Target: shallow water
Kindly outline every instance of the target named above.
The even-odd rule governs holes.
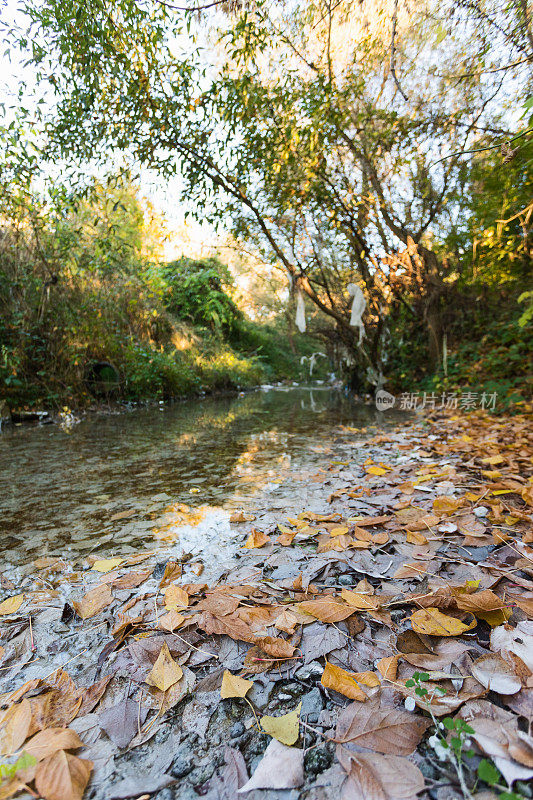
[[[3,562],[21,564],[42,555],[83,556],[95,551],[102,553],[167,548],[178,542],[180,550],[211,558],[223,557],[234,546],[235,534],[228,523],[232,509],[252,509],[280,486],[282,494],[302,485],[302,481],[335,455],[335,438],[339,436],[341,425],[359,429],[383,427],[383,415],[372,407],[356,403],[337,390],[322,387],[262,390],[236,397],[198,400],[118,414],[91,416],[66,431],[55,425],[4,428],[0,436],[0,548]]]

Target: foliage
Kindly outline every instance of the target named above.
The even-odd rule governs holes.
[[[165,304],[169,313],[198,325],[208,328],[215,332],[231,333],[243,315],[226,291],[231,288],[232,282],[228,269],[216,258],[197,260],[183,257],[166,265],[161,272],[168,288],[165,294]]]

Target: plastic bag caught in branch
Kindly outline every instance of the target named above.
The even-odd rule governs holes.
[[[353,301],[351,311],[350,325],[359,328],[359,345],[360,345],[365,334],[365,329],[362,320],[362,315],[366,307],[366,301],[362,290],[356,284],[350,283],[347,288],[349,294],[353,297]]]
[[[303,295],[301,291],[298,291],[297,296],[296,318],[295,319],[296,325],[302,334],[306,331],[306,327],[305,308]]]

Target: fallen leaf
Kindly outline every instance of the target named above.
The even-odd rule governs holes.
[[[296,709],[284,715],[277,717],[266,715],[260,718],[260,722],[261,726],[265,732],[280,742],[285,745],[293,745],[297,740],[299,736],[299,717],[302,703],[299,703]]]
[[[14,613],[19,609],[23,602],[24,598],[24,594],[19,594],[8,598],[0,603],[0,615],[8,615]]]
[[[138,733],[147,716],[147,709],[134,700],[128,699],[124,699],[117,704],[107,709],[100,714],[99,721],[100,728],[106,732],[109,737],[118,747],[123,748],[127,746]]]
[[[19,703],[12,706],[5,712],[0,722],[1,727],[0,732],[0,754],[5,755],[10,755],[18,749],[24,742],[28,735],[32,714],[30,700],[24,699]]]
[[[290,658],[294,653],[296,647],[284,639],[277,637],[265,636],[265,637],[256,637],[256,644],[267,654],[276,658]]]
[[[510,695],[515,694],[522,689],[521,681],[503,658],[497,654],[487,654],[479,658],[473,662],[471,669],[472,674],[478,682],[488,689],[504,695]]]
[[[350,616],[354,613],[354,608],[344,603],[340,603],[329,597],[325,597],[314,600],[305,601],[298,604],[299,610],[327,623],[335,623],[343,620]]]
[[[106,573],[111,571],[123,563],[124,559],[119,557],[112,558],[100,560],[95,561],[91,569],[102,573]]]
[[[165,607],[169,610],[186,609],[189,604],[189,597],[187,592],[182,588],[173,583],[164,589],[164,601]]]
[[[337,758],[348,775],[341,793],[343,800],[402,800],[413,797],[424,788],[425,782],[420,769],[405,758],[390,755],[364,754],[355,754],[338,745],[337,750]]]
[[[397,676],[399,655],[393,655],[395,656],[385,657],[379,660],[376,666],[377,669],[384,678],[391,681],[395,681]]]
[[[253,681],[248,680],[232,674],[229,670],[225,670],[223,676],[221,691],[221,699],[236,698],[244,698],[253,685]]]
[[[264,532],[254,529],[249,535],[244,545],[244,549],[251,549],[260,548],[266,545],[270,541],[268,536]]]
[[[92,617],[99,613],[111,603],[114,599],[109,585],[105,584],[101,584],[91,590],[79,601],[72,601],[72,605],[79,616],[84,620]]]
[[[61,750],[46,758],[38,765],[35,777],[35,784],[38,792],[46,800],[81,800],[89,779],[94,762],[79,758]]]
[[[67,728],[48,728],[37,733],[24,745],[24,752],[28,753],[39,761],[41,761],[59,750],[68,750],[77,749],[83,747],[83,743],[76,732]]]
[[[347,589],[342,589],[341,594],[342,599],[351,607],[357,610],[377,610],[380,606],[380,601],[376,596],[363,594]]]
[[[153,667],[146,680],[147,683],[154,686],[164,692],[179,681],[183,675],[183,671],[179,665],[172,657],[166,643],[163,643],[158,657]]]
[[[364,702],[368,699],[366,695],[354,679],[353,675],[340,667],[327,662],[321,678],[321,684],[326,688],[334,690],[353,700]]]
[[[278,629],[283,631],[289,634],[293,634],[296,627],[299,621],[297,616],[288,609],[284,609],[282,613],[276,618],[274,622],[274,626]]]
[[[371,698],[366,704],[352,703],[340,712],[336,730],[336,741],[340,743],[354,743],[360,746],[385,754],[407,755],[413,752],[427,729],[431,725],[431,721],[399,709],[380,708],[379,698]]]
[[[179,613],[175,610],[170,610],[168,613],[159,618],[158,623],[158,628],[172,632],[178,628],[185,621],[186,617]]]
[[[424,634],[446,636],[454,636],[459,635],[475,627],[477,623],[475,619],[470,624],[466,624],[455,618],[441,613],[438,608],[431,607],[415,611],[411,616],[412,627],[415,632]]]
[[[302,749],[287,746],[274,739],[269,744],[263,756],[250,780],[237,790],[239,794],[248,792],[254,789],[289,789],[301,787],[304,782],[304,754]]]

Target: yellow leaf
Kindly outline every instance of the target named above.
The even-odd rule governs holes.
[[[266,733],[286,745],[290,746],[294,745],[298,738],[299,734],[299,716],[302,704],[300,702],[295,710],[279,717],[267,716],[263,716],[260,721],[261,726]]]
[[[0,615],[5,615],[15,613],[19,608],[23,602],[24,598],[23,594],[19,594],[8,598],[0,603]]]
[[[330,531],[330,536],[334,537],[337,536],[344,535],[348,533],[349,533],[349,528],[345,526],[340,526],[338,527],[332,528]]]
[[[91,569],[102,573],[106,573],[114,569],[123,563],[124,559],[119,557],[109,558],[110,559],[96,560]]]
[[[492,456],[481,459],[481,463],[486,464],[491,466],[495,466],[504,462],[504,458],[500,455],[494,455],[496,456]]]
[[[327,662],[321,678],[321,684],[326,688],[334,690],[353,700],[364,702],[368,698],[354,679],[352,674],[340,667]]]
[[[367,686],[373,688],[380,685],[380,681],[378,677],[375,672],[369,671],[353,673],[353,677],[356,682]]]
[[[376,596],[361,594],[348,589],[342,589],[341,594],[342,599],[351,607],[358,610],[377,610],[380,605],[379,599]]]
[[[406,533],[406,538],[407,542],[413,544],[422,545],[427,544],[427,539],[424,535],[417,531],[409,531],[409,529]]]
[[[164,601],[165,607],[169,610],[175,610],[178,608],[186,609],[189,604],[189,597],[187,592],[183,589],[175,584],[170,584],[164,591],[165,600]]]
[[[264,532],[260,531],[254,529],[250,534],[247,539],[244,545],[244,549],[251,549],[263,547],[265,545],[269,542],[269,538]]]
[[[475,616],[472,622],[468,625],[453,617],[443,614],[437,607],[429,607],[424,609],[420,609],[414,612],[411,616],[412,627],[415,632],[424,634],[446,636],[454,636],[459,635],[475,627],[477,623]]]
[[[371,466],[366,469],[368,474],[379,476],[385,475],[387,472],[387,470],[383,468],[376,466]]]
[[[399,655],[393,655],[395,656],[385,657],[379,660],[377,664],[377,669],[385,679],[392,681],[396,681],[398,667]]]
[[[172,609],[166,614],[159,618],[158,623],[158,628],[172,632],[179,627],[184,622],[185,618],[183,615],[179,614],[176,610]]]
[[[454,512],[461,506],[462,500],[448,495],[436,496],[433,502],[433,510],[439,513],[444,513],[449,514]]]
[[[181,679],[183,675],[182,669],[172,657],[166,643],[164,643],[153,667],[146,680],[147,683],[154,686],[162,691],[166,691]]]
[[[247,680],[233,674],[228,670],[224,671],[221,689],[221,699],[236,698],[244,698],[253,685],[253,681]]]
[[[502,473],[496,470],[482,470],[481,473],[483,476],[491,480],[496,480],[496,479],[501,477]]]

